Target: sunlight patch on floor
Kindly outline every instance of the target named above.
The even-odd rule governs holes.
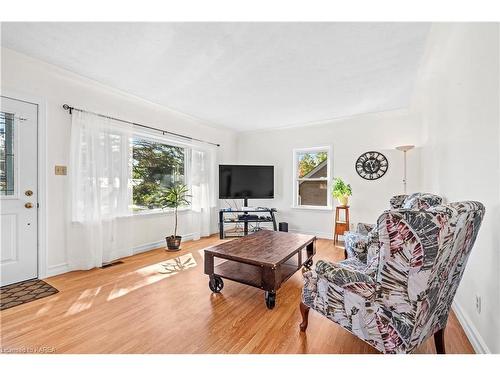
[[[36,312],[35,316],[38,317],[48,312],[56,303],[59,299],[59,296],[55,297],[53,297],[47,302]]]
[[[63,316],[70,316],[79,313],[88,309],[92,306],[94,300],[101,290],[101,286],[96,288],[93,288],[84,290],[80,295],[76,301],[72,304],[68,310]]]
[[[139,269],[131,273],[141,276],[141,279],[132,285],[125,288],[119,287],[115,287],[110,293],[107,299],[109,301],[123,296],[133,291],[143,287],[157,282],[177,274],[188,269],[196,267],[197,264],[191,252],[178,257],[170,259],[151,265]]]

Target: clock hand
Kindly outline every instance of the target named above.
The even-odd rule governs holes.
[[[374,170],[374,161],[370,159],[369,162],[370,167],[370,171],[373,172]]]

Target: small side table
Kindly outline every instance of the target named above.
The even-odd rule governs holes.
[[[349,223],[349,206],[337,206],[336,209],[335,215],[334,238],[334,244],[337,245],[338,241],[338,236],[340,235],[344,235],[344,232],[349,231],[350,224]],[[340,215],[340,211],[344,211],[343,220],[342,219]]]

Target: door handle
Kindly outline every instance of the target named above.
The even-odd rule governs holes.
[[[26,196],[32,196],[33,195],[33,191],[31,190],[26,190],[25,193]]]
[[[33,204],[29,202],[24,205],[26,207],[24,208],[31,209],[33,206]]]

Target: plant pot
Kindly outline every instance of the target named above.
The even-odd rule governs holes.
[[[180,236],[168,236],[170,237],[166,237],[167,246],[168,250],[175,251],[179,250],[181,242],[182,237]]]
[[[348,204],[348,199],[349,197],[347,195],[345,196],[340,197],[337,199],[340,205],[343,206],[347,206]]]

